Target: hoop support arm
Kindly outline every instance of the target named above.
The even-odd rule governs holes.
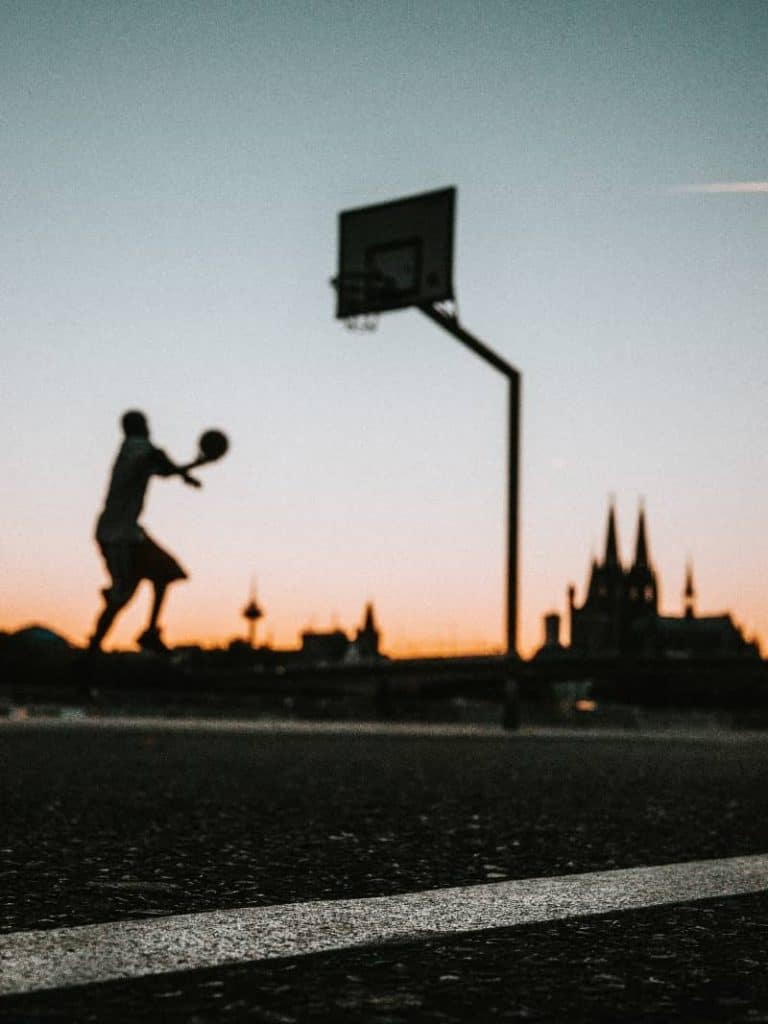
[[[462,326],[456,317],[449,315],[432,305],[421,305],[417,307],[427,316],[450,333],[497,370],[509,378],[520,375],[520,371],[502,358]]]
[[[506,626],[507,656],[517,658],[518,614],[520,467],[521,392],[522,376],[520,372],[459,324],[458,319],[431,305],[426,304],[417,307],[429,318],[451,334],[492,367],[503,374],[509,382],[508,417],[507,567]]]

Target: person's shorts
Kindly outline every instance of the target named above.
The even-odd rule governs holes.
[[[175,559],[146,534],[142,541],[134,543],[98,543],[112,579],[112,586],[105,592],[108,597],[128,599],[140,581],[146,579],[158,584],[167,584],[176,580],[187,578],[187,573]]]

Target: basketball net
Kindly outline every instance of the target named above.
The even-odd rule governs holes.
[[[370,313],[366,314],[361,314],[349,317],[344,321],[347,329],[351,331],[359,333],[366,332],[375,332],[378,326],[379,318],[379,313]]]
[[[386,285],[386,281],[380,273],[350,273],[342,277],[337,278],[332,282],[339,291],[344,291],[347,300],[351,306],[359,305],[361,310],[382,294]],[[375,331],[378,326],[380,314],[376,312],[365,311],[348,316],[344,321],[347,329],[358,333]]]

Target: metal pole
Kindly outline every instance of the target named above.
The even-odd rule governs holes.
[[[507,498],[508,518],[507,551],[507,652],[509,656],[517,655],[518,646],[519,535],[519,520],[520,486],[519,476],[520,464],[521,375],[516,370],[509,378],[509,404],[508,413],[509,427],[508,450],[508,494]]]
[[[519,548],[519,499],[521,380],[521,373],[459,324],[458,319],[430,305],[424,305],[419,307],[424,314],[451,334],[495,369],[503,374],[509,381],[508,472],[507,515],[508,523],[507,554],[506,635],[508,656],[517,656]]]

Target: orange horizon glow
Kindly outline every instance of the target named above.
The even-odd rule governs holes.
[[[385,614],[373,600],[382,653],[393,658],[457,657],[502,655],[506,650],[500,634],[497,639],[479,624],[466,622],[452,629],[401,627],[402,615],[397,616],[398,624],[388,624]],[[175,594],[171,593],[162,627],[164,639],[170,647],[197,646],[206,649],[223,649],[232,641],[247,638],[248,624],[220,606],[206,614],[199,608],[186,613],[173,607]],[[75,646],[85,646],[98,606],[98,594],[94,592],[93,601],[83,608],[43,602],[37,612],[21,606],[15,612],[5,607],[0,618],[0,631],[12,633],[31,626],[50,628]],[[339,629],[352,639],[362,620],[362,606],[358,614],[350,616],[336,614],[322,619],[314,618],[301,624],[289,616],[270,617],[268,610],[256,629],[256,647],[266,646],[285,651],[298,650],[301,645],[301,633],[307,630],[323,632]],[[146,587],[117,621],[104,646],[105,651],[127,651],[136,649],[135,639],[145,623],[150,592]],[[764,634],[752,627],[752,623],[768,620],[768,608],[762,600],[746,601],[742,609],[713,607],[706,601],[698,603],[697,616],[729,612],[747,640],[756,640],[762,651]],[[554,608],[542,602],[538,615],[525,617],[518,647],[521,657],[530,658],[543,643],[543,616],[553,610],[561,614],[561,643],[569,643],[567,617],[564,607]],[[666,607],[661,614],[679,614],[681,609]],[[576,599],[581,602],[583,589],[579,586]]]
[[[388,657],[399,658],[462,657],[503,655],[504,649],[500,644],[481,640],[469,640],[465,646],[460,640],[448,640],[427,632],[422,638],[389,639],[383,626],[381,626],[380,652]],[[306,625],[296,630],[269,630],[267,623],[256,635],[255,648],[264,646],[283,651],[295,651],[301,648],[301,633],[308,629],[322,633],[338,629],[352,639],[359,623],[332,623]],[[183,628],[162,628],[163,638],[170,647],[196,646],[208,650],[225,649],[233,640],[247,640],[247,629],[244,625],[240,630],[192,632]],[[88,630],[78,626],[70,628],[61,625],[61,619],[25,616],[0,623],[0,632],[12,633],[30,627],[50,628],[74,646],[86,646]],[[138,650],[133,638],[136,633],[119,624],[103,646],[106,652]],[[520,651],[525,658],[533,654],[539,645],[533,644],[528,651]]]
[[[264,614],[256,626],[256,644],[283,650],[299,649],[302,632],[341,629],[350,639],[362,624],[366,605],[372,602],[382,653],[394,658],[496,655],[504,653],[504,567],[490,546],[483,563],[476,565],[447,532],[445,541],[431,549],[420,541],[417,555],[393,561],[393,545],[361,554],[361,564],[342,567],[338,559],[313,561],[314,549],[309,545],[299,562],[289,547],[266,546],[253,560],[263,568],[255,580],[256,598]],[[211,514],[211,525],[190,518],[176,524],[175,534],[191,579],[170,588],[159,622],[168,646],[196,645],[218,649],[249,634],[242,612],[249,599],[251,582],[242,567],[242,540],[216,532],[216,521],[227,509]],[[65,557],[54,573],[50,570],[61,549],[42,536],[35,554],[41,568],[29,572],[28,551],[16,550],[7,561],[8,578],[15,581],[12,595],[0,595],[0,630],[12,632],[33,624],[48,627],[78,647],[86,644],[101,605],[100,589],[107,581],[100,555],[88,536],[81,536],[66,549]],[[536,543],[524,527],[521,541],[523,560],[520,589],[519,653],[527,659],[539,649],[544,640],[543,617],[553,611],[561,615],[561,643],[570,643],[566,593],[569,583],[575,583],[577,605],[583,602],[589,570],[589,534],[581,529],[564,545],[534,559]],[[756,640],[762,648],[768,632],[768,600],[761,576],[753,574],[751,559],[739,560],[738,536],[725,534],[720,545],[705,544],[709,530],[699,533],[695,549],[707,552],[693,559],[697,616],[729,613],[747,640]],[[684,552],[689,535],[683,523],[653,506],[647,514],[651,560],[660,580],[660,614],[679,615],[683,612]],[[146,624],[152,590],[146,580],[120,615],[106,641],[105,650],[131,650]],[[634,511],[618,518],[620,550],[627,557],[634,535]],[[555,535],[561,519],[557,514],[540,536]],[[596,542],[605,529],[602,509],[593,534]],[[200,544],[199,537],[221,538],[221,547]],[[157,489],[158,519],[163,496],[174,497],[171,490]],[[337,573],[329,574],[328,565],[340,565]]]

